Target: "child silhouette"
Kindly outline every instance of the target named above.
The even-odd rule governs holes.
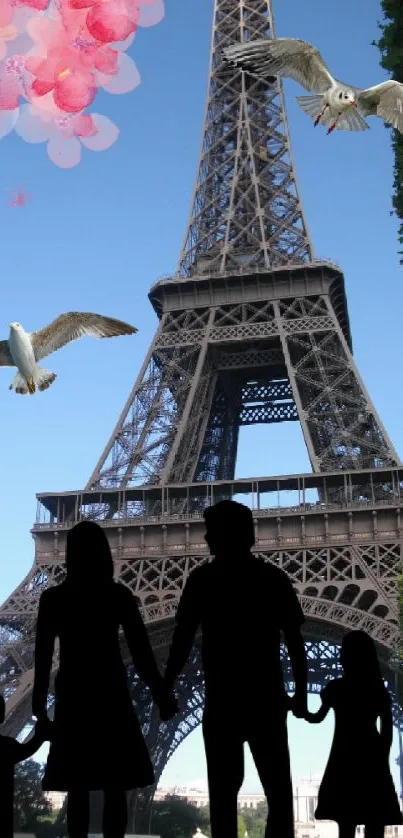
[[[33,736],[25,743],[20,743],[15,739],[0,734],[0,830],[1,838],[13,838],[14,832],[13,825],[14,769],[15,764],[25,760],[34,754],[47,738],[47,732],[44,726],[37,724]],[[5,700],[0,694],[0,724],[4,723],[5,713]]]
[[[389,766],[389,754],[392,741],[393,726],[390,697],[382,679],[374,643],[364,631],[354,631],[347,634],[343,640],[340,659],[344,672],[343,677],[329,682],[321,693],[322,706],[317,713],[307,713],[306,720],[313,723],[321,722],[332,708],[335,714],[335,730],[330,754],[318,795],[318,802],[315,817],[320,820],[332,820],[337,822],[339,827],[339,838],[354,838],[357,825],[365,825],[365,838],[384,838],[384,826],[402,824],[403,820]],[[377,718],[380,718],[380,733],[377,728]]]

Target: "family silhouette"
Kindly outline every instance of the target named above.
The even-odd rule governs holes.
[[[120,648],[119,632],[121,627],[136,671],[150,690],[162,721],[167,721],[179,711],[173,687],[187,660],[197,631],[201,630],[205,694],[203,729],[207,764],[212,838],[237,838],[237,796],[244,778],[244,743],[248,743],[268,802],[267,838],[294,838],[293,796],[287,730],[287,712],[313,723],[321,722],[332,708],[335,715],[334,739],[318,797],[316,818],[337,821],[340,838],[354,838],[356,825],[365,825],[366,838],[382,838],[385,826],[403,823],[402,816],[389,767],[389,756],[392,739],[392,714],[389,694],[382,680],[374,642],[362,630],[345,635],[341,651],[342,677],[328,683],[321,694],[321,709],[310,714],[307,704],[307,661],[301,629],[305,617],[286,572],[253,556],[254,528],[251,509],[233,501],[223,501],[205,510],[206,540],[213,558],[189,574],[178,606],[174,634],[164,676],[159,673],[136,599],[127,587],[113,580],[113,560],[104,529],[94,522],[82,521],[67,533],[65,581],[44,591],[40,598],[37,623],[32,711],[37,720],[33,737],[24,744],[0,735],[0,838],[13,838],[13,775],[15,763],[32,756],[46,739],[51,743],[43,780],[43,790],[67,791],[68,838],[88,838],[90,790],[104,791],[103,838],[124,838],[127,824],[126,791],[154,784],[153,767],[134,708]],[[280,655],[281,639],[286,644],[295,680],[295,694],[291,699],[285,691]],[[55,680],[54,720],[48,720],[48,696],[56,639],[59,643],[59,665]],[[4,720],[4,701],[0,696],[0,722]]]

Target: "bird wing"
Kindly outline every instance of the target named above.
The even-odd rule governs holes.
[[[14,362],[10,353],[8,341],[4,340],[5,341],[0,341],[0,366],[15,366]]]
[[[228,61],[237,65],[243,70],[258,76],[278,75],[290,78],[299,83],[308,91],[326,92],[335,82],[335,81],[317,48],[302,40],[285,38],[277,39],[263,39],[231,45],[224,50],[224,56]]]
[[[85,335],[101,338],[107,338],[116,336],[133,334],[137,332],[137,328],[119,320],[88,312],[69,312],[63,314],[42,329],[30,335],[36,362],[56,351],[68,343]]]
[[[393,80],[392,79],[367,89],[359,91],[357,98],[357,102],[360,110],[363,116],[377,115],[400,132],[403,133],[403,84]]]

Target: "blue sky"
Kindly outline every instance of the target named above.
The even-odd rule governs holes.
[[[188,216],[203,118],[213,0],[167,0],[165,20],[158,27],[140,31],[129,51],[141,71],[142,85],[130,95],[119,96],[100,95],[95,110],[112,118],[121,128],[120,140],[106,153],[85,152],[78,168],[63,172],[49,162],[43,145],[27,145],[14,134],[1,141],[0,196],[0,232],[2,244],[1,337],[7,337],[9,321],[18,319],[28,331],[41,327],[65,310],[90,310],[128,320],[141,329],[136,337],[102,342],[85,339],[62,350],[46,364],[59,375],[54,386],[31,399],[8,392],[11,370],[0,368],[1,410],[0,556],[1,560],[0,601],[11,593],[31,567],[34,553],[30,531],[35,515],[35,492],[72,490],[84,485],[111,433],[156,328],[156,319],[146,295],[158,277],[175,270]],[[380,121],[371,119],[371,131],[352,135],[336,132],[328,138],[322,128],[314,129],[293,98],[302,91],[291,82],[285,85],[292,142],[301,192],[316,253],[340,264],[345,273],[356,363],[399,454],[403,451],[401,350],[402,271],[397,253],[397,223],[391,216],[392,157],[389,133]],[[321,49],[334,74],[364,88],[384,79],[377,49],[371,46],[381,14],[378,0],[339,0],[338,4],[313,0],[278,0],[274,7],[277,35],[308,39]],[[310,470],[299,427],[293,424],[242,429],[237,470],[239,477]],[[295,776],[323,769],[332,733],[331,720],[314,729],[299,721],[290,720],[290,740]],[[191,781],[206,775],[200,729],[178,751],[164,773],[163,784]],[[6,190],[23,186],[33,197],[25,207],[9,209]],[[248,763],[246,788],[256,789],[256,777]]]

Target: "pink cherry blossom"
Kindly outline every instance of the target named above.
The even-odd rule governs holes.
[[[75,21],[84,11],[85,19],[85,27],[92,37],[103,43],[110,43],[124,40],[136,30],[139,16],[139,4],[145,0],[60,0],[63,5],[63,24],[69,26],[69,18]]]
[[[96,2],[92,5],[87,14],[86,23],[88,30],[95,39],[104,43],[109,43],[123,40],[136,30],[139,13],[138,5],[135,4],[136,0],[101,0],[101,2]]]
[[[78,113],[92,102],[96,94],[95,80],[91,69],[86,67],[78,50],[63,47],[50,50],[46,59],[32,57],[27,59],[26,68],[36,77],[32,85],[32,92],[39,97],[53,91],[54,101],[59,108],[70,113]]]
[[[27,30],[35,42],[35,46],[32,52],[34,58],[38,55],[49,59],[55,54],[64,49],[68,50],[70,55],[69,61],[73,61],[76,67],[83,67],[90,71],[97,70],[103,74],[114,75],[117,71],[118,51],[94,39],[90,34],[85,25],[85,14],[78,12],[72,13],[69,8],[64,16],[64,26],[59,22],[45,18],[41,18],[30,21],[27,26]]]
[[[36,143],[47,142],[47,153],[51,160],[60,168],[72,168],[80,162],[82,145],[93,151],[101,151],[106,150],[117,140],[119,133],[117,126],[106,117],[99,114],[66,114],[52,115],[30,104],[22,107],[15,129],[21,138],[30,143]]]
[[[26,141],[31,143],[46,142],[48,155],[58,167],[67,168],[77,165],[81,158],[82,146],[95,151],[106,150],[116,141],[120,130],[106,117],[98,114],[87,114],[83,111],[92,103],[99,87],[112,94],[128,93],[140,84],[140,74],[133,60],[125,52],[133,41],[138,26],[153,26],[164,16],[164,0],[0,0],[0,140],[14,129]]]

